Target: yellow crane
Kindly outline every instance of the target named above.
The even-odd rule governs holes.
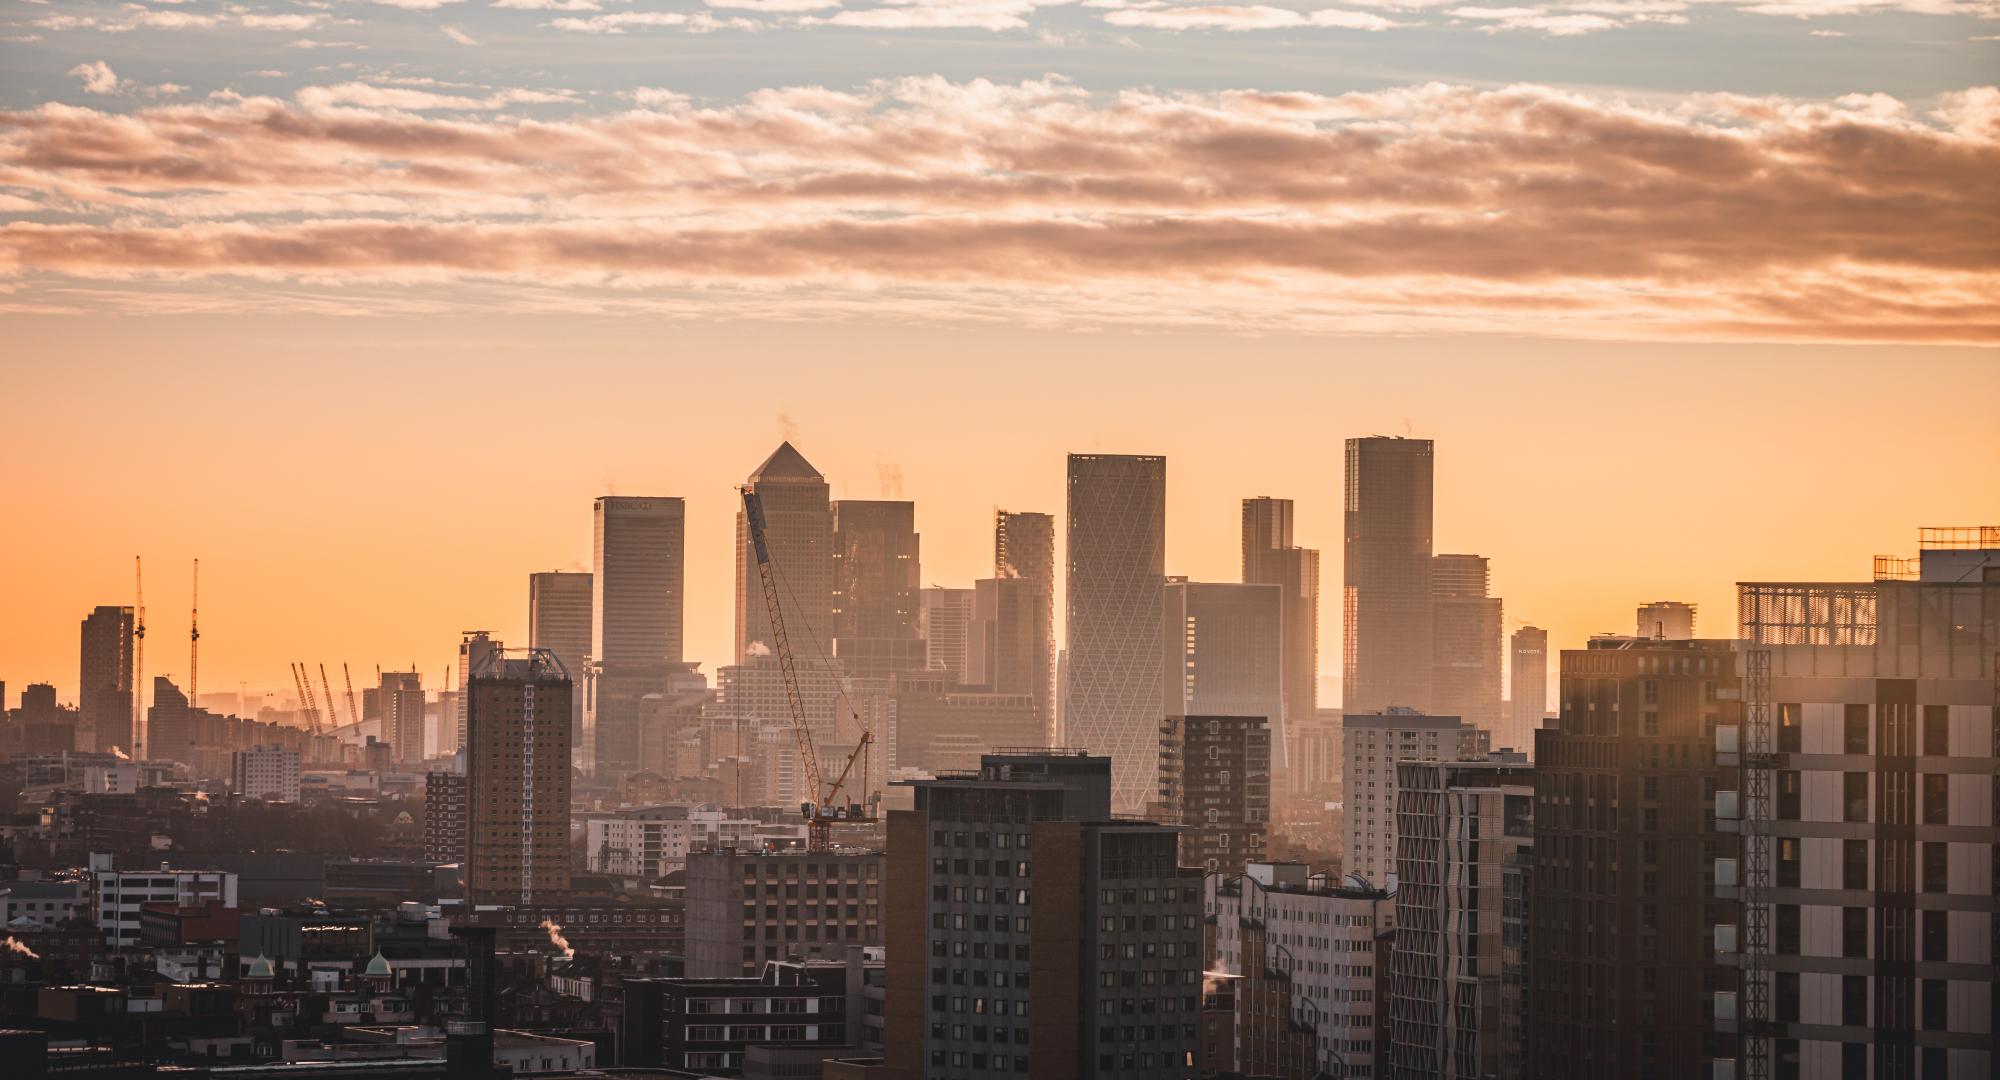
[[[338,727],[338,723],[335,699],[332,692],[324,663],[320,661],[319,668],[325,695],[328,728]]]
[[[350,722],[357,725],[360,721],[350,671],[347,663],[343,661],[342,665],[350,718]]]

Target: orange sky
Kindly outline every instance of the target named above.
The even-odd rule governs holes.
[[[1338,674],[1340,444],[1351,434],[1410,433],[1438,440],[1437,550],[1486,553],[1509,618],[1550,627],[1556,647],[1574,647],[1593,630],[1628,631],[1635,602],[1671,597],[1701,603],[1703,632],[1733,630],[1733,581],[1747,578],[1858,579],[1875,553],[1910,553],[1918,525],[2000,522],[2000,355],[1971,348],[1588,343],[1516,338],[1325,338],[942,329],[862,323],[679,322],[558,316],[343,319],[287,317],[7,318],[0,444],[0,672],[11,704],[32,680],[75,697],[78,620],[96,603],[130,603],[132,555],[148,559],[149,673],[185,674],[188,559],[203,559],[203,688],[288,688],[290,660],[356,668],[417,663],[433,685],[453,660],[459,630],[480,626],[525,645],[526,574],[541,568],[587,568],[592,497],[602,493],[683,495],[689,512],[688,648],[710,673],[729,650],[734,485],[787,434],[830,479],[835,497],[879,498],[883,466],[896,466],[918,508],[926,582],[960,586],[989,570],[991,509],[1062,511],[1064,451],[1165,453],[1169,458],[1168,572],[1235,580],[1239,498],[1263,493],[1297,499],[1299,542],[1324,551],[1321,671]]]

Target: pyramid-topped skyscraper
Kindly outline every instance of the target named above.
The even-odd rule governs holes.
[[[833,575],[833,521],[828,486],[821,474],[788,442],[784,442],[747,478],[746,486],[761,495],[765,513],[768,544],[794,654],[802,660],[831,655]],[[739,664],[758,650],[775,647],[744,515],[739,507],[737,515],[737,564],[735,662]]]

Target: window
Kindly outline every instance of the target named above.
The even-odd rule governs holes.
[[[1847,704],[1844,713],[1844,740],[1843,753],[1853,755],[1864,755],[1869,753],[1869,707],[1864,704]]]
[[[1843,869],[1842,888],[1850,890],[1868,890],[1869,869],[1868,864],[1868,840],[1848,839],[1843,841]]]
[[[1947,756],[1949,752],[1949,730],[1948,707],[1941,705],[1929,705],[1924,707],[1923,726],[1923,741],[1922,754],[1932,756]]]
[[[1868,912],[1866,908],[1858,907],[1844,907],[1842,911],[1842,956],[1846,958],[1866,958],[1868,942]]]
[[[1801,704],[1780,704],[1778,711],[1777,751],[1781,753],[1798,753],[1802,749]]]
[[[1801,807],[1801,774],[1795,770],[1786,770],[1777,772],[1777,817],[1781,820],[1795,821],[1800,819]]]
[[[1923,1030],[1938,1031],[1947,1030],[1947,981],[1940,979],[1923,979],[1921,986],[1921,1026]]]
[[[1864,1043],[1843,1043],[1842,1050],[1841,1080],[1867,1080],[1869,1063],[1868,1045]]]
[[[1782,1022],[1797,1022],[1799,1017],[1800,993],[1801,980],[1800,973],[1791,971],[1780,971],[1775,973],[1775,1018]]]
[[[1802,842],[1799,838],[1783,837],[1778,839],[1778,862],[1777,885],[1782,888],[1796,888],[1800,886],[1801,877],[1800,854]]]
[[[1922,960],[1943,962],[1949,960],[1947,911],[1926,910],[1921,912]]]
[[[1781,904],[1776,906],[1776,942],[1777,952],[1782,955],[1797,956],[1800,951],[1800,907],[1794,904]]]
[[[1948,803],[1949,793],[1948,776],[1943,774],[1922,774],[1922,823],[1940,825],[1949,824]]]
[[[1852,1026],[1866,1026],[1868,1022],[1868,977],[1859,975],[1842,975],[1841,994],[1842,1024]]]
[[[1868,774],[1864,772],[1845,772],[1843,778],[1844,820],[1850,822],[1867,822],[1869,806]]]
[[[1922,888],[1923,892],[1942,893],[1948,892],[1948,848],[1945,842],[1926,842],[1921,844],[1922,874]]]

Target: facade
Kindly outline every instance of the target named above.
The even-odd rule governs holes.
[[[882,896],[885,855],[879,851],[721,850],[691,852],[686,858],[687,975],[692,979],[733,978],[758,973],[769,960],[840,960],[849,947],[883,944]]]
[[[1433,557],[1433,637],[1432,710],[1438,713],[1459,716],[1467,723],[1491,733],[1496,745],[1524,751],[1528,748],[1504,742],[1502,684],[1503,616],[1501,599],[1489,596],[1488,560],[1483,556],[1446,554]]]
[[[648,696],[666,691],[675,676],[692,670],[683,664],[685,548],[685,506],[681,498],[650,496],[606,496],[596,499],[593,512],[592,628],[588,667],[570,674],[583,685],[585,744],[579,755],[600,777],[619,778],[642,769],[639,754]]]
[[[610,815],[589,817],[585,822],[586,852],[589,867],[597,872],[654,879],[684,868],[689,852],[707,849],[754,849],[778,828],[760,819],[732,816],[721,810],[692,810],[686,806],[664,805],[629,808]],[[803,825],[784,825],[790,836],[803,840]]]
[[[1711,1031],[1713,994],[1736,989],[1736,968],[1720,961],[1713,944],[1716,927],[1738,925],[1737,904],[1715,897],[1712,870],[1716,858],[1739,859],[1737,836],[1717,827],[1717,791],[1736,788],[1732,773],[1715,762],[1715,731],[1737,725],[1741,712],[1737,649],[1734,641],[1601,638],[1561,655],[1561,717],[1537,733],[1535,841],[1531,896],[1530,981],[1534,989],[1532,1067],[1538,1076],[1555,1072],[1588,1080],[1705,1075],[1738,1056],[1733,1036]]]
[[[1923,529],[1917,559],[1878,558],[1875,581],[1851,583],[1739,583],[1739,637],[1746,641],[1743,730],[1718,736],[1719,762],[1742,770],[1745,856],[1740,868],[1718,866],[1718,892],[1741,900],[1746,912],[1736,940],[1742,963],[1771,971],[1761,1006],[1748,982],[1739,1001],[1718,1001],[1717,1027],[1741,1030],[1745,1056],[1769,1054],[1772,1077],[1987,1077],[1994,1072],[1995,985],[1996,812],[2000,805],[2000,574],[2000,527]],[[1768,1040],[1755,1038],[1757,1020],[1777,1025]]]
[[[833,521],[828,486],[820,473],[787,441],[748,477],[746,486],[760,496],[765,517],[768,551],[785,604],[784,619],[799,656],[814,655],[806,645],[809,638],[819,641],[830,656],[833,624]],[[752,645],[775,649],[764,593],[744,514],[739,506],[737,514],[736,663],[741,664],[753,654]]]
[[[1147,823],[1110,820],[1114,765],[1102,756],[1051,751],[986,756],[976,777],[917,781],[912,811],[890,811],[889,879],[885,1075],[894,1080],[950,1080],[1031,1073],[1054,1077],[1193,1077],[1203,996],[1199,872],[1178,866],[1176,829]]]
[[[915,659],[913,643],[920,639],[920,538],[914,527],[914,503],[907,501],[869,500],[842,500],[831,503],[833,588],[831,637],[834,653],[844,659],[866,657],[876,660],[868,674],[883,673],[880,660],[902,656]]]
[[[981,756],[1002,748],[1044,745],[1047,732],[1030,691],[1000,692],[981,686],[961,686],[945,672],[896,677],[893,693],[893,738],[896,765],[935,774],[943,771],[978,769]]]
[[[301,754],[295,749],[273,746],[263,746],[233,753],[232,790],[246,798],[263,801],[295,803],[300,799]]]
[[[1028,694],[1045,726],[1051,717],[1048,711],[1049,654],[1046,622],[1046,599],[1028,578],[997,577],[975,581],[967,647],[967,663],[963,681],[969,685],[983,686],[999,693]]]
[[[466,858],[467,832],[467,777],[463,772],[433,771],[425,774],[424,858],[433,865],[463,863]]]
[[[380,741],[391,746],[395,761],[411,763],[421,761],[425,757],[424,736],[425,701],[420,672],[413,670],[408,672],[386,671],[381,673],[377,696],[380,713]]]
[[[768,962],[754,975],[740,977],[627,979],[625,983],[625,1066],[687,1070],[705,1076],[754,1075],[774,1058],[797,1070],[762,1075],[819,1076],[819,1060],[867,1043],[870,974],[879,999],[880,949],[854,948],[843,962]]]
[[[994,578],[1020,581],[1024,596],[1019,599],[1031,608],[1027,617],[1035,646],[1026,660],[1039,714],[1053,724],[1056,706],[1054,690],[1055,648],[1053,613],[1055,591],[1054,520],[1051,514],[998,509],[995,514]]]
[[[1694,638],[1696,605],[1675,601],[1657,601],[1638,606],[1636,614],[1636,637],[1672,640],[1685,640]]]
[[[1207,887],[1207,918],[1213,929],[1212,972],[1240,977],[1233,1021],[1237,1069],[1245,1074],[1305,1080],[1328,1076],[1365,1080],[1382,1076],[1388,1049],[1374,1038],[1377,1012],[1386,1010],[1387,971],[1375,940],[1395,926],[1395,895],[1352,879],[1338,881],[1298,863],[1251,862],[1239,875],[1210,874]]]
[[[238,906],[238,875],[230,872],[168,869],[164,864],[157,870],[116,871],[107,869],[94,871],[91,896],[93,918],[107,945],[115,949],[136,946],[140,939],[143,907],[150,904],[170,904],[177,908],[204,907],[213,900],[230,909]]]
[[[1519,958],[1506,962],[1504,871],[1531,865],[1535,846],[1533,768],[1518,761],[1400,762],[1398,768],[1396,939],[1390,966],[1388,1002],[1391,1075],[1399,1080],[1519,1080],[1542,1075],[1573,1075],[1565,1068],[1552,1074],[1527,1071],[1525,1023],[1527,1002]]]
[[[0,884],[0,927],[46,929],[57,927],[76,919],[88,918],[90,911],[90,897],[85,882],[78,880],[12,880]]]
[[[1293,539],[1293,500],[1262,497],[1242,500],[1242,582],[1278,586],[1281,596],[1282,716],[1273,729],[1281,735],[1276,754],[1281,794],[1288,800],[1310,800],[1312,786],[1303,775],[1294,777],[1291,760],[1300,737],[1300,729],[1311,722],[1317,710],[1319,579],[1319,551],[1295,546]]]
[[[89,745],[80,744],[74,748],[109,753],[112,747],[132,750],[134,670],[134,619],[132,607],[98,606],[82,621],[80,635],[81,651],[78,699],[79,727],[90,732]],[[4,693],[0,693],[0,712],[5,712]]]
[[[484,669],[491,659],[504,653],[504,644],[485,630],[471,630],[462,632],[457,664],[458,692],[453,702],[455,718],[450,728],[439,730],[436,753],[439,757],[453,754],[465,748],[467,712],[469,702],[468,685],[472,672]]]
[[[1349,713],[1375,712],[1394,706],[1431,712],[1431,665],[1433,653],[1432,524],[1433,444],[1428,440],[1368,436],[1346,442],[1343,615],[1343,708]]]
[[[1281,764],[1283,695],[1281,589],[1270,585],[1194,582],[1172,577],[1165,584],[1163,595],[1163,699],[1167,719],[1191,715],[1256,717],[1264,719],[1271,738],[1273,764]]]
[[[948,672],[962,679],[966,678],[969,665],[975,593],[973,589],[934,587],[921,591],[921,627],[925,645],[927,670]]]
[[[1397,709],[1377,714],[1346,714],[1342,721],[1342,787],[1345,840],[1343,865],[1348,873],[1360,875],[1370,883],[1394,883],[1396,871],[1397,764],[1406,761],[1466,760],[1483,756],[1485,751],[1477,730],[1463,725],[1457,716],[1433,716]]]
[[[1127,812],[1143,809],[1157,794],[1158,729],[1167,712],[1162,692],[1166,475],[1166,459],[1158,456],[1071,454],[1068,458],[1068,538],[1066,548],[1066,669],[1061,708],[1063,743],[1109,756],[1113,764],[1114,807]]]
[[[1536,731],[1542,727],[1547,708],[1548,640],[1547,630],[1524,625],[1510,637],[1510,692],[1504,726],[1495,738],[1497,744],[1534,754]]]
[[[472,674],[468,689],[466,890],[474,903],[517,903],[523,906],[569,890],[571,877],[569,834],[571,782],[569,734],[571,681],[551,652],[533,650],[520,659],[496,655]]]
[[[592,647],[594,575],[587,572],[551,572],[529,574],[529,648],[552,651],[570,675],[578,691],[582,691]],[[575,752],[585,747],[585,693],[577,692],[572,695],[571,744]]]
[[[1263,861],[1270,819],[1272,735],[1263,717],[1196,715],[1178,719],[1178,743],[1170,766],[1163,761],[1163,805],[1186,830],[1182,856],[1208,874],[1238,874],[1248,862]]]
[[[155,676],[151,701],[147,709],[146,756],[149,760],[176,761],[193,766],[195,746],[195,712],[184,693],[166,676]]]

